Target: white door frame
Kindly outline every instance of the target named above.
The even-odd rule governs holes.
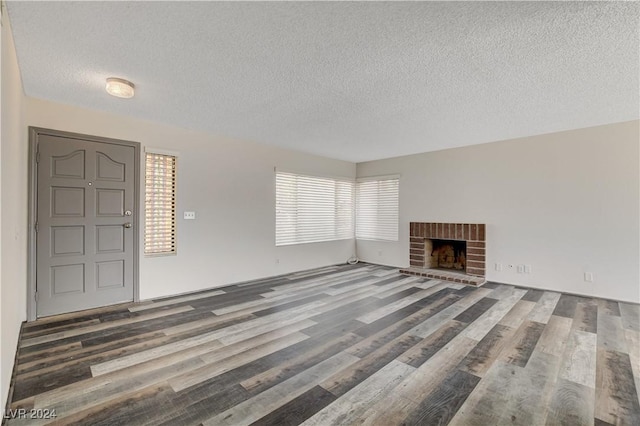
[[[36,244],[37,198],[37,157],[38,139],[40,135],[48,135],[81,140],[134,147],[134,212],[132,219],[135,231],[139,229],[140,217],[140,143],[61,131],[29,126],[29,162],[28,227],[27,293],[27,321],[33,321],[37,319],[36,287],[36,269],[37,265],[36,250]],[[134,233],[133,274],[133,301],[139,301],[139,234],[138,230]]]

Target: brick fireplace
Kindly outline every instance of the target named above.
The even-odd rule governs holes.
[[[410,222],[410,268],[400,270],[404,273],[474,285],[482,285],[485,281],[486,264],[485,251],[486,229],[485,224],[466,224]],[[433,249],[435,247],[443,247],[444,253]],[[437,262],[438,256],[441,264]]]

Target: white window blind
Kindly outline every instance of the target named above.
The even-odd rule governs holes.
[[[354,211],[353,207],[354,193],[354,181],[331,178],[308,176],[285,172],[276,171],[276,246],[354,238]]]
[[[381,240],[398,241],[399,207],[399,178],[395,176],[369,179],[358,180],[356,184],[356,238],[364,240]]]
[[[149,255],[168,254],[176,253],[176,156],[147,152],[145,162],[145,217],[144,252]]]

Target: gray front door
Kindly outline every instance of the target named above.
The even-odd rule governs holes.
[[[134,272],[134,210],[135,147],[131,146],[91,141],[67,137],[39,134],[37,146],[36,296],[38,317],[86,309],[133,300]]]

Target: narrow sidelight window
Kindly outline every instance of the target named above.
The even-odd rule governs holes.
[[[145,179],[145,217],[144,250],[146,255],[176,254],[176,156],[146,152]]]

